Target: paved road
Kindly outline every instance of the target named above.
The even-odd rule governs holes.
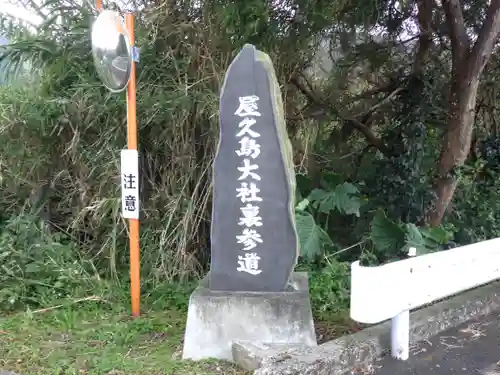
[[[383,358],[375,364],[373,375],[477,375],[500,375],[500,313],[498,312],[482,319],[470,321],[456,328],[447,331],[410,349],[410,359],[406,361],[394,361],[390,356]]]

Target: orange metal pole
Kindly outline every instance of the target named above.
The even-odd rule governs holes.
[[[139,235],[139,219],[129,219],[129,223],[130,233],[129,237],[130,243],[130,266],[131,288],[131,301],[132,315],[137,318],[140,313],[140,258]],[[136,85],[135,62],[133,60],[130,78],[127,89],[127,129],[128,149],[138,150],[137,132],[136,111]],[[126,27],[130,40],[131,48],[134,48],[135,41],[134,30],[134,15],[128,12],[125,16]]]
[[[102,0],[96,0],[95,2],[97,10],[100,11],[104,10],[103,9],[103,7]]]

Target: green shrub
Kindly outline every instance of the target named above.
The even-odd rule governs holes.
[[[83,259],[79,255],[76,246],[66,237],[59,233],[51,233],[45,224],[33,217],[27,216],[21,216],[5,221],[0,229],[0,305],[2,309],[9,310],[21,307],[37,307],[55,303],[59,300],[88,293],[92,293],[98,281],[93,270],[92,263]]]
[[[309,273],[309,282],[311,301],[314,316],[323,319],[327,319],[332,316],[338,315],[347,311],[349,307],[350,291],[350,269],[348,264],[344,262],[338,262],[334,260],[329,262],[321,269]]]

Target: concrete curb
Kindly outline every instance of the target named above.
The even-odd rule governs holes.
[[[254,375],[339,375],[351,373],[360,369],[369,367],[376,359],[390,350],[390,334],[391,322],[387,321],[351,335],[344,336],[316,347],[295,346],[287,349],[263,344],[253,344],[246,342],[234,342],[233,347],[233,357],[236,363],[248,370],[255,370]],[[411,313],[410,341],[411,345],[435,335],[443,331],[461,324],[468,320],[488,314],[496,310],[500,310],[500,281],[496,281],[485,286],[477,288],[415,311]]]

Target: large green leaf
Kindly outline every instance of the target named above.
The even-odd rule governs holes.
[[[333,189],[335,190],[328,191],[321,189],[314,189],[309,196],[309,199],[314,207],[320,212],[325,213],[329,213],[330,211],[337,210],[342,213],[348,214],[353,214],[359,217],[360,215],[361,200],[357,195],[359,192],[357,188],[352,184],[344,182]]]
[[[405,231],[392,221],[388,219],[383,211],[378,211],[371,222],[371,226],[370,235],[377,251],[386,255],[397,253],[405,244]]]
[[[437,251],[441,248],[439,246],[447,243],[453,238],[453,233],[446,231],[443,227],[423,228],[418,228],[413,224],[409,223],[405,224],[406,238],[406,250],[414,246],[417,250],[417,255],[421,255]]]
[[[360,192],[354,185],[346,182],[342,183],[344,184],[339,185],[335,188],[336,204],[337,209],[342,212],[346,214],[354,214],[359,218],[360,214],[359,210],[361,206],[361,199],[356,195]]]
[[[334,209],[335,207],[329,198],[332,192],[327,191],[322,189],[314,189],[310,194],[308,198],[311,203],[313,207],[317,208],[321,212],[328,212]]]
[[[318,255],[322,254],[325,245],[334,245],[327,233],[320,227],[316,223],[313,216],[306,212],[296,213],[296,224],[299,241],[300,251],[301,256],[309,260],[313,259]]]
[[[435,229],[420,228],[412,223],[398,224],[387,218],[383,211],[378,211],[374,217],[371,224],[371,238],[375,246],[376,252],[377,263],[383,263],[405,259],[408,253],[410,248],[415,248],[417,256],[437,251],[440,249],[439,245],[448,241],[450,233],[443,229]]]
[[[421,228],[420,230],[423,236],[427,239],[434,242],[438,245],[442,245],[447,243],[451,241],[453,238],[453,232],[448,231],[443,228],[444,227],[438,226],[440,227],[425,228]]]
[[[420,255],[425,254],[432,250],[426,246],[426,241],[418,227],[411,223],[404,224],[405,236],[405,241],[406,243],[403,250],[406,254],[410,248],[416,248],[416,256]]]

